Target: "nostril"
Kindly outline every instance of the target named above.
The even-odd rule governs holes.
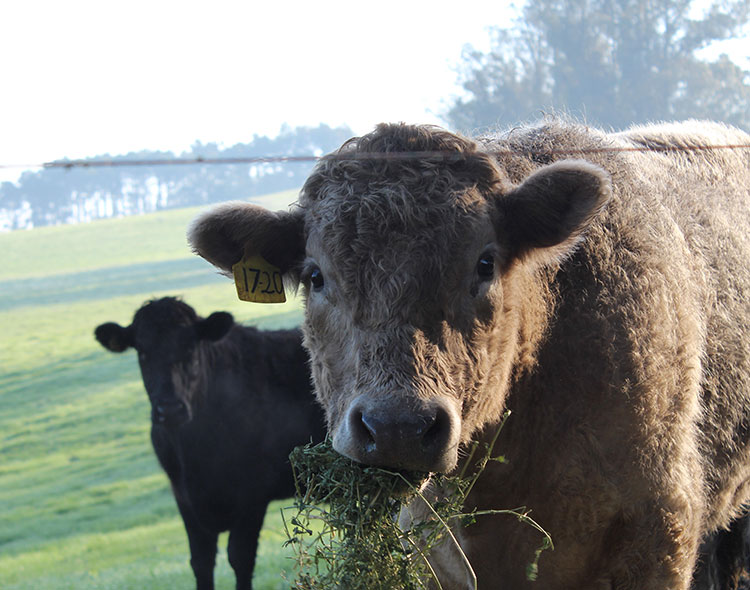
[[[372,420],[367,417],[361,412],[356,412],[356,419],[363,425],[366,432],[369,437],[374,440],[376,433],[376,428]]]
[[[188,406],[184,401],[176,399],[161,399],[154,402],[152,406],[152,416],[155,421],[159,423],[181,423],[190,419],[190,410]]]
[[[416,437],[421,437],[423,438],[428,436],[431,431],[435,428],[437,419],[436,415],[427,415],[421,417],[419,423],[415,429],[414,433]]]
[[[376,449],[377,426],[377,421],[367,417],[362,411],[354,411],[351,418],[352,424],[352,430],[362,449],[368,452],[372,452]]]
[[[423,448],[430,448],[441,447],[445,442],[451,427],[451,419],[447,412],[443,408],[438,408],[434,416],[432,416],[430,422],[426,427],[422,436],[422,444]]]

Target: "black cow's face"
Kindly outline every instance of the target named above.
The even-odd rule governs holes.
[[[190,306],[174,298],[163,298],[146,304],[137,311],[130,326],[124,327],[114,323],[101,324],[95,331],[96,338],[104,347],[114,352],[122,352],[132,347],[136,350],[144,384],[152,406],[152,419],[154,424],[179,425],[191,419],[197,392],[203,385],[201,371],[203,364],[200,353],[200,341],[217,341],[224,337],[233,324],[232,315],[225,312],[215,312],[205,319],[199,318]]]
[[[138,355],[138,360],[144,384],[152,405],[152,417],[155,423],[177,424],[189,420],[192,412],[190,402],[193,398],[193,387],[199,379],[199,361],[196,354],[197,341],[191,319],[183,314],[159,315],[156,310],[147,308],[140,310],[133,322],[134,347]]]

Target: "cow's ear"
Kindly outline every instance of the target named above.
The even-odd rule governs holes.
[[[221,339],[227,334],[234,324],[234,320],[232,314],[225,312],[215,312],[206,318],[198,321],[195,325],[195,329],[197,337],[202,340],[217,341]]]
[[[509,260],[530,258],[541,263],[548,263],[563,258],[573,250],[590,224],[606,205],[611,195],[611,182],[608,173],[596,166],[585,161],[569,160],[555,163],[538,170],[512,191],[497,200],[498,216],[498,237],[509,249]]]
[[[304,223],[301,209],[291,212],[272,212],[261,207],[243,202],[229,202],[218,206],[198,216],[192,223],[188,231],[188,241],[195,252],[229,275],[234,264],[241,260],[243,256],[260,255],[273,265],[279,268],[284,275],[297,268],[304,256]]]
[[[123,352],[134,345],[133,326],[123,327],[116,323],[110,322],[99,325],[95,330],[95,338],[99,341],[101,345],[112,352]]]

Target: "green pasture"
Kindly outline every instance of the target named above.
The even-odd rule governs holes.
[[[4,590],[162,589],[191,588],[193,583],[186,538],[165,475],[161,472],[149,443],[150,410],[132,351],[117,356],[102,349],[93,338],[94,327],[107,320],[127,324],[143,301],[166,295],[180,295],[203,316],[220,309],[232,312],[238,320],[264,328],[289,327],[300,323],[301,303],[294,299],[279,305],[249,304],[237,300],[232,283],[188,250],[184,229],[200,209],[192,208],[134,217],[0,234],[0,587]],[[255,579],[258,590],[289,588],[280,572],[291,567],[279,510],[290,503],[282,501],[270,505],[261,538]],[[226,536],[222,534],[216,577],[218,589],[233,588],[233,576],[226,559]],[[295,191],[264,197],[263,205],[284,210],[295,198]]]

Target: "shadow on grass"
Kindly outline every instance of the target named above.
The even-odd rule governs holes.
[[[12,310],[21,307],[58,304],[111,298],[113,294],[122,295],[148,294],[159,291],[172,290],[183,291],[192,287],[215,283],[226,283],[227,279],[221,276],[204,261],[197,257],[190,257],[171,260],[105,268],[96,270],[56,275],[40,278],[19,279],[0,281],[0,312]]]

